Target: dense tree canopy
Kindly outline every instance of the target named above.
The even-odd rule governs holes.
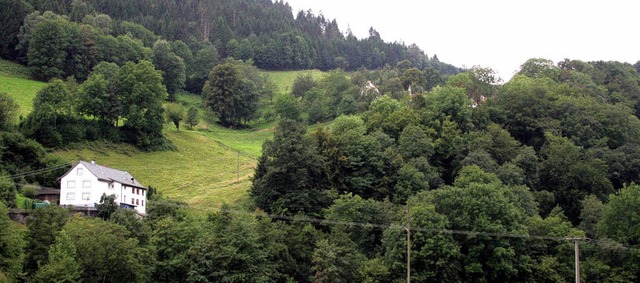
[[[267,141],[263,146],[263,154],[259,159],[251,190],[257,206],[267,212],[272,212],[280,214],[293,214],[300,212],[311,214],[317,213],[331,202],[328,191],[327,174],[322,157],[318,155],[316,148],[309,137],[305,136],[306,130],[297,122],[289,120],[282,120],[277,127],[272,141]]]
[[[584,278],[600,282],[637,282],[640,277],[638,219],[640,168],[640,65],[617,62],[566,60],[557,63],[541,57],[525,61],[517,74],[504,85],[492,69],[476,66],[463,71],[424,53],[418,46],[385,42],[373,26],[365,39],[340,31],[337,22],[305,10],[294,13],[286,2],[258,0],[184,1],[130,1],[78,0],[68,1],[0,0],[0,56],[28,65],[34,78],[49,82],[34,98],[33,111],[19,121],[15,101],[0,93],[0,214],[7,215],[6,207],[19,207],[26,184],[54,186],[63,166],[42,147],[59,148],[87,140],[125,141],[146,149],[170,148],[162,132],[164,123],[198,125],[199,106],[179,99],[181,91],[201,92],[207,114],[212,112],[223,126],[254,126],[248,122],[276,123],[273,138],[264,143],[251,184],[250,200],[203,215],[189,212],[182,202],[152,195],[146,218],[140,219],[131,211],[118,209],[108,195],[99,207],[101,219],[73,217],[57,206],[32,211],[24,232],[0,216],[0,281],[171,282],[390,282],[403,281],[407,266],[407,235],[411,241],[411,274],[414,281],[563,282],[573,280],[573,243],[566,238],[589,236],[593,241],[580,242]],[[298,76],[290,88],[280,89],[258,70],[336,69],[318,77],[313,73]]]

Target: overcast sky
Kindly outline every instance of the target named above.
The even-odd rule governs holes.
[[[340,28],[344,33],[349,27],[358,38],[367,37],[369,28],[374,27],[385,41],[400,41],[408,45],[415,43],[431,57],[436,54],[441,61],[458,66],[470,67],[477,65],[494,69],[506,82],[526,59],[541,57],[557,62],[566,58],[588,61],[595,60],[613,60],[634,63],[640,60],[640,25],[638,19],[640,4],[629,0],[586,1],[568,0],[505,1],[493,0],[440,0],[436,1],[380,0],[359,1],[351,0],[284,0],[291,5],[295,16],[299,10],[312,10],[316,15],[321,13],[328,19],[336,19]]]

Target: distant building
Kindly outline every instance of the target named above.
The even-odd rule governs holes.
[[[60,189],[50,188],[46,188],[44,187],[39,189],[35,198],[42,201],[49,202],[54,204],[58,204],[60,197]]]
[[[122,171],[104,166],[98,165],[93,161],[90,162],[80,161],[61,177],[60,190],[60,205],[70,207],[78,208],[83,207],[89,210],[99,203],[103,194],[110,195],[115,195],[115,202],[122,208],[130,208],[141,214],[146,214],[147,196],[147,188],[142,185],[128,172]]]

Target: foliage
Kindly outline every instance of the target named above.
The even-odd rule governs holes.
[[[175,96],[173,96],[175,92],[185,87],[186,76],[185,61],[187,59],[179,56],[171,50],[170,44],[165,40],[160,40],[155,42],[153,46],[154,58],[153,62],[157,70],[161,71],[163,74],[163,84],[167,87],[167,92],[170,94],[169,101],[175,101]]]
[[[275,131],[273,140],[266,141],[263,146],[263,153],[258,162],[251,189],[251,193],[258,207],[269,213],[287,214],[291,215],[300,212],[313,215],[329,204],[330,200],[328,193],[327,173],[323,165],[323,159],[318,154],[311,139],[305,135],[306,131],[299,123],[289,120],[281,120]]]
[[[366,223],[369,225],[363,226],[359,226],[354,224],[336,225],[331,229],[339,233],[344,233],[353,243],[357,245],[359,252],[370,257],[380,252],[380,246],[382,238],[382,231],[375,226],[382,226],[390,224],[395,217],[393,207],[390,202],[380,202],[370,199],[364,199],[357,195],[348,194],[342,195],[336,200],[333,205],[326,210],[325,215],[326,219],[330,221],[339,221],[349,223]]]
[[[48,80],[52,78],[61,78],[64,74],[64,62],[67,55],[66,49],[68,44],[68,36],[67,32],[64,28],[62,21],[46,20],[35,25],[33,29],[29,43],[28,53],[29,65],[32,66],[34,77],[43,80]]]
[[[605,163],[601,160],[591,156],[565,138],[556,137],[547,133],[546,137],[548,141],[540,152],[543,159],[540,163],[540,180],[541,184],[540,189],[546,190],[554,193],[556,201],[565,211],[572,222],[577,223],[580,209],[580,201],[589,194],[593,194],[601,198],[612,192],[613,187],[606,175],[607,168]]]
[[[5,93],[0,92],[0,131],[4,131],[10,129],[14,124],[16,120],[18,111],[18,106],[11,96]]]
[[[118,205],[116,204],[115,199],[116,198],[114,194],[110,195],[106,195],[104,192],[100,199],[100,203],[96,204],[97,214],[97,216],[103,219],[103,220],[107,220],[110,219],[111,215],[118,209]]]
[[[116,78],[119,84],[118,92],[126,95],[123,99],[122,105],[124,106],[122,118],[126,120],[124,126],[132,131],[134,135],[133,138],[138,147],[150,149],[163,145],[165,140],[162,134],[163,116],[163,112],[162,103],[167,96],[166,88],[162,84],[162,78],[159,72],[155,70],[152,64],[148,61],[143,61],[137,64],[130,62],[121,67]]]
[[[357,251],[352,243],[340,243],[343,239],[344,235],[334,235],[332,241],[326,240],[321,240],[316,243],[316,247],[314,251],[312,271],[314,272],[312,279],[313,282],[358,282],[362,280],[362,275],[360,272],[363,261],[362,257]]]
[[[10,225],[11,221],[9,220],[7,207],[4,203],[0,202],[0,277],[1,279],[3,274],[13,279],[17,279],[22,271],[23,249],[24,245],[22,240],[15,228]]]
[[[198,124],[199,122],[199,116],[198,109],[194,107],[190,107],[187,112],[186,118],[186,122],[189,127],[192,128]]]
[[[280,276],[277,267],[277,262],[273,260],[276,255],[272,253],[272,246],[265,246],[273,243],[262,230],[262,226],[255,217],[231,216],[223,211],[216,220],[215,226],[192,246],[188,254],[190,265],[186,282],[260,282],[277,281]]]
[[[0,173],[8,176],[2,195],[11,201],[16,188],[32,183],[53,186],[60,173],[60,162],[48,156],[39,142],[49,147],[71,147],[70,143],[106,138],[133,143],[146,150],[166,146],[165,134],[180,150],[169,152],[143,152],[127,145],[88,141],[76,149],[56,152],[66,160],[93,159],[129,170],[142,181],[157,182],[159,193],[149,202],[148,217],[142,222],[129,211],[114,211],[109,221],[74,219],[67,225],[68,237],[58,232],[64,221],[57,215],[43,217],[43,231],[28,223],[23,280],[46,280],[50,274],[77,280],[80,273],[85,281],[308,281],[400,281],[405,273],[406,225],[412,229],[412,275],[415,281],[481,281],[560,282],[572,280],[572,243],[526,236],[558,238],[590,236],[598,240],[582,247],[586,279],[594,281],[638,281],[635,220],[639,163],[640,114],[638,65],[617,62],[565,60],[555,66],[551,60],[536,58],[524,62],[519,73],[503,86],[490,68],[474,67],[464,72],[426,55],[418,46],[384,42],[373,27],[363,40],[339,30],[336,22],[301,10],[294,19],[289,5],[283,2],[230,0],[215,4],[195,1],[129,2],[97,0],[51,1],[0,1],[3,10],[0,56],[28,64],[38,79],[55,78],[34,98],[27,88],[40,89],[43,85],[27,81],[20,67],[0,68],[0,92],[7,92],[20,104],[22,134],[7,131],[16,118],[0,126]],[[197,131],[161,131],[165,120],[164,99],[181,100],[178,89],[202,92],[208,110],[217,112],[221,125],[254,127],[241,131],[224,128],[205,120]],[[20,234],[0,224],[0,280],[17,278],[22,270]],[[272,139],[258,146],[272,134],[272,124],[249,124],[263,108],[289,119],[331,123],[307,136],[305,127],[284,118]],[[282,70],[313,67],[325,70],[342,67],[321,77],[318,70],[306,77],[291,71],[271,73],[274,83],[254,67]],[[207,220],[191,218],[188,211],[205,212],[227,201],[235,208],[210,214]],[[184,106],[192,106],[187,123],[197,125],[199,97],[186,96]],[[309,216],[327,220],[314,226],[300,223]],[[210,75],[217,69],[222,72],[216,89]],[[261,212],[284,216],[285,221],[271,221]],[[95,250],[99,260],[91,259],[80,251]],[[245,215],[255,202],[258,217]],[[214,103],[231,102],[214,110]],[[248,187],[253,201],[247,201]]]
[[[26,250],[26,257],[24,265],[24,272],[31,273],[39,268],[39,264],[45,264],[48,260],[48,253],[50,246],[54,244],[58,236],[60,231],[67,222],[69,215],[68,211],[63,208],[55,206],[47,206],[45,208],[34,210],[27,221],[28,232],[25,238],[27,243]]]
[[[114,78],[118,73],[120,69],[115,63],[102,62],[95,66],[93,71],[89,77],[80,87],[79,91],[81,103],[78,107],[77,111],[85,115],[91,115],[101,120],[110,125],[117,125],[119,117],[122,113],[123,109],[123,104],[122,94],[119,93],[117,84]]]
[[[274,111],[280,118],[284,119],[295,120],[299,120],[300,118],[301,107],[297,98],[290,94],[280,94],[275,97],[274,102]]]
[[[628,245],[637,245],[640,241],[640,234],[637,232],[640,224],[637,217],[638,213],[638,201],[640,201],[640,186],[634,184],[623,188],[618,192],[609,196],[609,202],[602,212],[601,220],[597,222],[599,235],[607,237]]]
[[[256,109],[258,96],[256,86],[251,80],[242,78],[237,67],[231,63],[226,63],[214,67],[209,74],[209,78],[205,84],[202,93],[205,98],[205,107],[216,113],[216,114],[223,126],[241,125],[243,121],[248,121],[253,115]]]
[[[110,216],[108,220],[124,227],[129,231],[131,237],[136,238],[138,241],[139,245],[144,246],[148,245],[151,231],[147,222],[144,222],[141,216],[137,214],[135,210],[131,209],[116,209]]]
[[[303,74],[298,74],[298,75],[293,82],[291,86],[291,94],[295,97],[303,97],[310,90],[315,87],[316,83],[313,78],[311,74],[301,75]]]
[[[181,221],[173,217],[165,217],[155,222],[153,232],[150,239],[151,244],[156,247],[157,263],[157,267],[152,275],[153,280],[159,282],[180,282],[187,278],[190,267],[188,251],[195,243],[192,241],[197,238],[200,233],[202,233],[201,228],[197,226],[189,221]]]
[[[70,236],[63,231],[56,237],[55,245],[54,243],[49,250],[49,254],[47,263],[41,265],[35,274],[32,282],[81,282],[82,273],[80,264],[76,260],[77,250]]]
[[[0,200],[4,205],[8,207],[13,208],[17,206],[16,199],[16,195],[17,191],[12,179],[8,175],[0,174]]]
[[[114,223],[93,218],[73,217],[66,224],[63,231],[68,235],[73,235],[76,251],[84,251],[91,250],[91,253],[78,252],[75,258],[81,269],[85,281],[123,282],[142,281],[148,278],[152,270],[155,257],[146,247],[140,246],[138,240],[131,237],[126,228]]]
[[[179,104],[174,103],[170,103],[165,105],[165,113],[167,121],[172,123],[176,126],[176,130],[179,130],[179,126],[181,121],[185,118],[184,108]],[[197,120],[196,123],[194,124],[197,124]],[[190,126],[193,127],[193,125]],[[194,109],[196,108],[191,108]]]

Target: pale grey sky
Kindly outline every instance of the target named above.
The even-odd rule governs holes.
[[[640,2],[625,0],[591,1],[565,0],[538,0],[534,1],[500,0],[443,0],[433,1],[385,0],[354,1],[348,0],[284,0],[292,6],[294,15],[300,10],[312,10],[316,15],[321,13],[328,19],[336,19],[341,30],[346,31],[349,27],[358,38],[368,37],[369,27],[373,26],[385,41],[401,41],[408,45],[415,43],[430,56],[437,54],[440,60],[458,66],[470,67],[477,65],[494,69],[506,82],[528,58],[541,57],[557,62],[566,58],[588,61],[595,60],[613,60],[634,63],[640,60],[638,18]]]

